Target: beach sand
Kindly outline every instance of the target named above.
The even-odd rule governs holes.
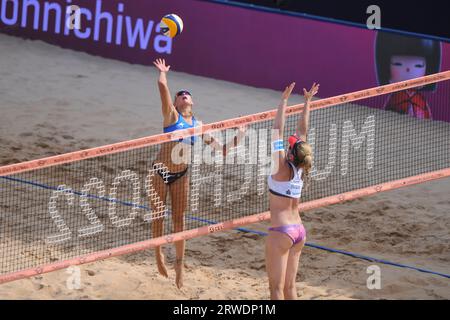
[[[156,85],[158,75],[155,68],[124,63],[63,49],[40,42],[0,35],[1,58],[0,63],[0,166],[161,133],[160,101]],[[180,290],[175,287],[173,265],[175,252],[173,246],[165,246],[169,275],[168,280],[158,274],[152,249],[80,266],[81,289],[69,289],[67,285],[70,274],[64,270],[0,285],[0,299],[268,299],[269,295],[264,262],[264,236],[231,230],[186,241],[186,269],[184,287]],[[302,218],[308,233],[308,242],[449,274],[450,272],[450,179],[443,179],[302,213]],[[450,299],[450,280],[439,276],[354,258],[305,246],[301,259],[297,288],[300,299]],[[196,117],[206,123],[272,109],[278,104],[280,92],[250,87],[171,71],[169,75],[169,84],[173,91],[188,87],[194,95]],[[375,264],[381,269],[381,289],[368,290],[366,282],[369,275],[366,268]],[[265,222],[248,226],[252,230],[265,231],[269,223]],[[290,98],[290,104],[302,102],[299,94]]]

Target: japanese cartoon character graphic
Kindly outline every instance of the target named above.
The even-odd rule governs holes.
[[[441,61],[441,45],[439,41],[406,36],[383,32],[378,32],[376,39],[375,50],[375,55],[378,83],[382,85],[408,80],[439,72]],[[431,109],[427,102],[424,91],[434,91],[436,84],[413,88],[393,93],[389,98],[385,105],[385,110],[395,111],[402,114],[406,114],[421,119],[432,119]]]

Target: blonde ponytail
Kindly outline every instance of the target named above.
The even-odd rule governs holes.
[[[297,153],[301,162],[300,165],[303,171],[302,174],[302,179],[304,182],[304,187],[306,190],[308,186],[310,181],[310,173],[312,166],[313,159],[311,146],[307,143],[302,143],[302,144],[298,146]]]

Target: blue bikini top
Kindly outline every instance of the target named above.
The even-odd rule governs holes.
[[[193,118],[192,116],[192,125],[189,124],[179,112],[178,113],[178,118],[177,122],[167,127],[164,127],[163,130],[164,133],[172,132],[185,129],[197,127],[198,123],[194,116]],[[181,142],[193,145],[197,140],[198,138],[197,136],[193,136],[191,137],[183,138],[179,139],[179,142]]]

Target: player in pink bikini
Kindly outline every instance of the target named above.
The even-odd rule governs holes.
[[[269,281],[270,299],[297,299],[296,278],[301,251],[306,240],[306,232],[298,212],[298,206],[304,180],[309,174],[312,164],[311,146],[306,142],[309,123],[309,110],[311,98],[318,92],[319,86],[314,83],[310,91],[303,89],[305,98],[305,106],[297,127],[297,132],[288,138],[289,146],[286,154],[283,145],[283,136],[285,120],[285,109],[287,105],[287,101],[295,85],[293,82],[283,93],[274,123],[274,135],[272,141],[272,158],[274,170],[268,178],[270,210],[271,214],[271,225],[266,242],[266,265]]]

